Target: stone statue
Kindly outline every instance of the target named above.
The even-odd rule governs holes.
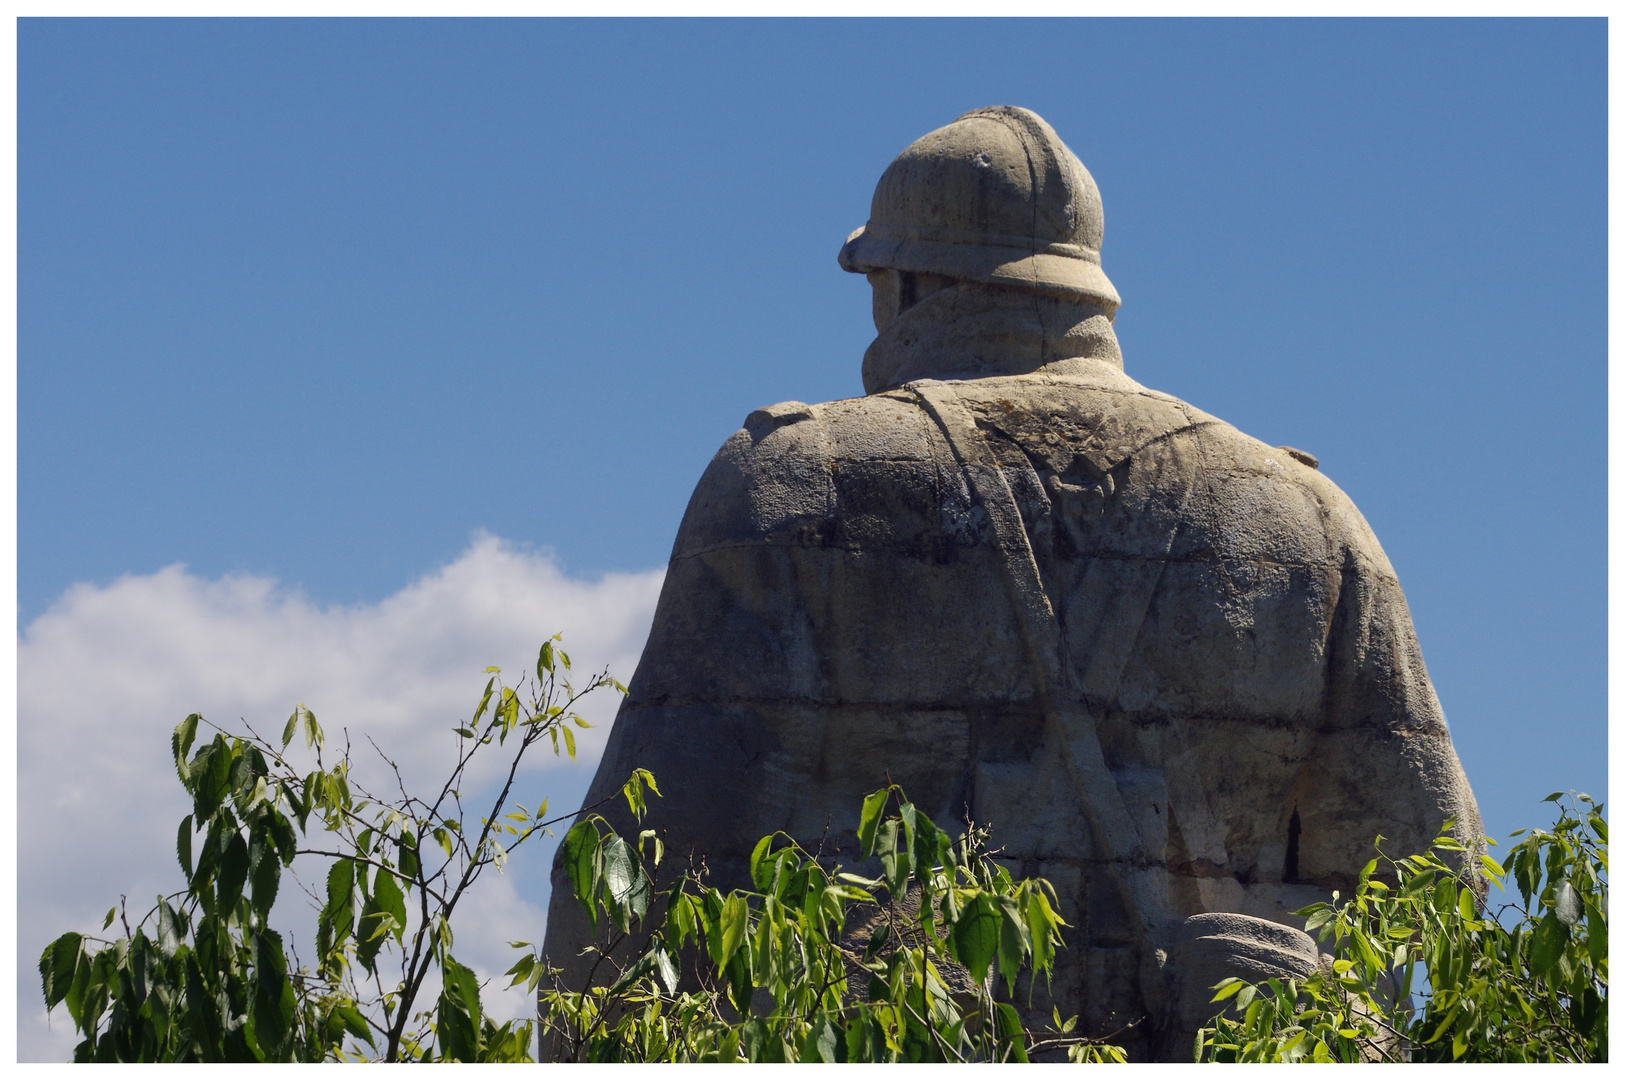
[[[652,769],[666,795],[650,811],[671,852],[701,852],[720,885],[748,886],[747,858],[756,839],[778,829],[856,863],[856,814],[863,794],[894,780],[945,829],[988,823],[1014,869],[1054,882],[1070,927],[1049,995],[1034,994],[1037,1016],[1080,1014],[1084,1031],[1119,1035],[1134,1058],[1187,1059],[1212,983],[1228,974],[1308,973],[1319,957],[1290,912],[1353,885],[1379,832],[1397,853],[1424,850],[1447,817],[1464,839],[1478,836],[1478,814],[1423,663],[1399,582],[1365,520],[1306,452],[1267,445],[1126,375],[1112,323],[1120,298],[1101,267],[1102,201],[1090,174],[1041,117],[1019,107],[980,108],[909,145],[880,178],[867,223],[845,242],[839,264],[870,279],[877,337],[862,360],[865,397],[813,406],[791,401],[753,411],[701,477],[678,534],[650,636],[588,798],[611,794],[635,766]],[[545,946],[551,960],[576,978],[590,931],[557,864]]]

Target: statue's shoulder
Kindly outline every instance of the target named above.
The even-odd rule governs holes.
[[[1350,558],[1387,577],[1393,573],[1377,537],[1351,498],[1323,470],[1321,460],[1313,451],[1259,439],[1189,404],[1177,402],[1190,421],[1188,433],[1202,481],[1192,490],[1191,517],[1212,525],[1211,534],[1227,537],[1269,537],[1268,544],[1296,552],[1308,561],[1346,562]]]
[[[980,420],[1027,445],[1059,435],[1103,473],[1121,469],[1168,496],[1182,491],[1181,538],[1176,547],[1293,562],[1342,563],[1350,557],[1381,573],[1392,574],[1377,539],[1352,500],[1323,471],[1313,451],[1263,441],[1170,394],[1148,388],[1118,370],[1096,365],[1073,374],[1012,376],[966,384]]]
[[[812,457],[826,463],[834,459],[853,461],[868,459],[930,459],[929,418],[919,404],[917,396],[903,389],[866,396],[813,404],[793,400],[757,408],[748,414],[742,427],[724,445],[723,451],[754,471],[758,466],[773,471],[790,459]]]
[[[837,485],[833,473],[847,465],[871,462],[931,461],[929,419],[910,393],[888,393],[816,404],[790,400],[751,410],[741,427],[725,440],[696,486],[679,533],[678,553],[743,543],[802,542],[826,529],[837,513]]]
[[[757,408],[747,415],[741,429],[749,433],[758,439],[784,426],[811,419],[813,414],[813,406],[801,401],[787,401]]]
[[[918,397],[903,388],[875,394],[808,405],[799,401],[787,401],[755,409],[746,416],[742,429],[757,440],[780,428],[810,421],[818,428],[844,433],[843,429],[863,427],[894,422],[901,417],[919,413]],[[811,434],[810,429],[799,434]]]

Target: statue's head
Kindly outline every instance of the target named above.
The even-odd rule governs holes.
[[[875,291],[875,317],[878,330],[920,298],[958,283],[977,283],[1095,305],[1110,317],[1121,300],[1100,266],[1103,214],[1099,192],[1089,172],[1043,119],[1022,107],[996,106],[973,111],[911,143],[885,170],[874,193],[869,221],[849,236],[838,257],[844,270],[867,274]]]

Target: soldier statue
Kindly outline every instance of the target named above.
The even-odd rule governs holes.
[[[748,858],[756,839],[778,830],[857,862],[854,834],[861,797],[893,780],[945,830],[986,823],[1012,867],[1054,883],[1070,928],[1050,988],[1035,995],[1034,1014],[1079,1014],[1082,1031],[1119,1034],[1132,1059],[1186,1059],[1218,979],[1308,973],[1319,958],[1292,911],[1354,885],[1379,833],[1396,853],[1424,850],[1448,818],[1465,841],[1480,825],[1393,570],[1362,515],[1306,452],[1268,445],[1127,375],[1112,324],[1120,298],[1101,266],[1102,201],[1091,175],[1042,118],[1021,107],[975,110],[912,143],[882,174],[866,222],[840,249],[841,268],[869,277],[877,336],[862,360],[864,398],[758,408],[721,447],[693,493],[675,543],[650,637],[604,752],[588,801],[613,793],[635,766],[652,770],[666,795],[650,808],[670,850],[701,852],[719,885],[749,887]],[[551,962],[578,978],[591,931],[557,864],[545,946]]]

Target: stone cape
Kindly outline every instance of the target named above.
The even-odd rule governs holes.
[[[1029,372],[950,382],[1004,476],[1058,629],[1066,692],[1088,716],[1141,846],[1140,865],[1128,866],[1087,828],[1075,782],[1061,765],[987,509],[922,394],[907,383],[860,399],[759,409],[721,448],[695,490],[677,538],[650,637],[587,799],[611,795],[635,766],[652,770],[665,793],[649,811],[674,860],[701,855],[720,887],[749,887],[748,856],[758,838],[779,829],[852,865],[857,811],[863,795],[893,780],[946,830],[985,822],[1014,870],[1054,882],[1069,926],[1051,988],[1034,994],[1035,1016],[1080,1014],[1083,1031],[1105,1034],[1153,1011],[1160,991],[1139,939],[1162,940],[1185,916],[1230,911],[1293,925],[1292,910],[1353,884],[1379,832],[1395,853],[1423,850],[1449,816],[1462,836],[1477,836],[1478,817],[1421,658],[1399,582],[1364,519],[1334,483],[1297,458],[1126,376],[1112,344],[1057,361],[1040,355]],[[591,931],[556,862],[545,952],[578,984]],[[1149,907],[1137,924],[1107,882],[1127,873]],[[1145,1023],[1125,1037],[1135,1057],[1147,1057]]]

